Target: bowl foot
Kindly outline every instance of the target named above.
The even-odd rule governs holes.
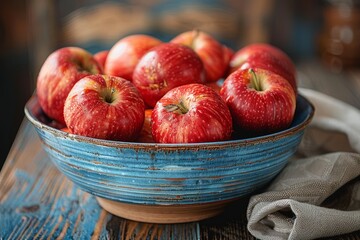
[[[97,200],[101,207],[110,213],[117,216],[132,220],[141,222],[166,224],[192,222],[201,220],[209,218],[217,215],[224,211],[224,207],[233,201],[222,201],[211,203],[197,204],[175,205],[147,205],[123,203],[102,198],[98,197],[97,196]]]

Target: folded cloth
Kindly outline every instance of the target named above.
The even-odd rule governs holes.
[[[351,151],[360,153],[360,110],[337,99],[316,91],[308,89],[300,88],[299,92],[313,103],[315,107],[315,114],[310,127],[313,131],[307,131],[313,136],[307,136],[301,144],[306,144],[306,147],[301,145],[300,150],[303,148],[307,151],[311,151],[313,156],[313,151],[322,149],[326,152],[345,151]],[[321,136],[317,135],[321,133]]]
[[[299,89],[299,92],[313,103],[315,107],[315,114],[312,122],[306,130],[296,155],[262,193],[252,196],[247,209],[248,229],[251,234],[260,239],[312,239],[337,235],[360,230],[360,111],[349,105],[326,95],[309,89]]]

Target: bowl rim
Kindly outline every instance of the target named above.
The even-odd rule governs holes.
[[[25,105],[24,109],[25,115],[27,118],[36,128],[45,130],[61,138],[71,139],[75,141],[102,146],[120,148],[128,147],[135,149],[148,149],[169,150],[194,149],[192,150],[205,149],[215,149],[227,147],[244,146],[273,141],[275,141],[301,131],[310,123],[314,115],[315,109],[314,105],[305,97],[301,94],[297,94],[297,99],[302,98],[310,108],[309,114],[305,118],[305,119],[296,125],[280,131],[273,133],[254,137],[212,142],[190,143],[153,143],[133,142],[99,139],[69,133],[56,128],[40,121],[30,109],[38,108],[39,111],[42,111],[37,99],[37,95],[33,94]]]

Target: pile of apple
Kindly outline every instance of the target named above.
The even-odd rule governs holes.
[[[181,33],[170,41],[164,42],[150,35],[140,34],[129,35],[121,39],[108,50],[92,54],[79,47],[63,47],[50,54],[42,66],[37,79],[37,97],[42,110],[51,119],[63,125],[65,130],[75,134],[102,139],[126,141],[169,143],[188,143],[222,141],[238,137],[254,136],[276,132],[288,128],[293,119],[296,106],[297,85],[295,75],[295,66],[289,57],[280,49],[268,44],[261,43],[248,45],[236,51],[231,49],[203,31],[196,30]]]

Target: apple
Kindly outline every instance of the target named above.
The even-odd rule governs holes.
[[[105,65],[105,62],[107,58],[109,51],[110,50],[103,50],[101,51],[100,51],[94,54],[94,57],[97,61],[102,67],[103,69]]]
[[[226,78],[220,91],[220,95],[225,101],[231,112],[234,123],[234,127],[240,134],[247,135],[256,135],[272,133],[285,129],[290,125],[293,119],[296,106],[296,95],[293,88],[289,82],[281,76],[268,70],[257,68],[249,69],[238,69]]]
[[[133,77],[133,83],[138,89],[149,108],[153,108],[158,100],[167,92],[173,88],[183,85],[193,83],[201,83],[205,81],[205,76],[203,64],[198,55],[190,48],[183,45],[172,43],[163,43],[148,51],[140,60],[134,70]]]
[[[217,40],[208,34],[202,31],[196,30],[181,33],[169,41],[173,43],[183,44],[187,46],[192,48],[199,56],[203,62],[206,74],[206,82],[214,82],[224,77],[227,70],[229,64],[228,53],[226,48]]]
[[[223,45],[224,57],[223,55],[224,59],[224,62],[230,63],[231,58],[232,58],[235,53],[234,50],[229,47],[225,45]]]
[[[222,85],[221,81],[216,81],[218,82],[211,82],[203,84],[211,88],[216,91],[219,95],[221,88],[221,83]]]
[[[138,136],[142,128],[144,120],[144,103],[139,93],[133,84],[127,80],[116,76],[100,75],[90,75],[81,79],[74,85],[65,101],[64,112],[65,121],[67,126],[73,134],[102,139],[126,141],[134,141]]]
[[[155,142],[164,143],[189,143],[208,142],[221,141],[230,139],[232,132],[232,120],[230,111],[221,97],[212,89],[202,84],[195,83],[180,86],[173,89],[166,93],[157,103],[153,110],[151,118],[152,124],[152,134]]]
[[[37,87],[36,92],[39,103],[45,114],[52,119],[60,123],[65,124],[63,113],[63,110],[66,97],[76,82],[82,78],[89,75],[102,73],[102,69],[91,53],[79,47],[64,47],[52,52],[47,58],[41,67],[37,79]]]
[[[296,71],[295,65],[289,56],[285,52],[278,48],[272,45],[265,43],[256,43],[252,44],[249,44],[235,52],[230,61],[230,73],[238,69],[260,68],[272,71],[277,74],[288,80],[292,86],[295,92],[297,92]]]
[[[224,55],[223,54],[224,59],[224,63],[228,64],[227,65],[225,73],[224,72],[223,78],[226,78],[228,76],[230,69],[230,62],[233,57],[235,53],[234,50],[229,47],[228,47],[225,45],[223,45],[223,49]]]
[[[71,133],[71,131],[68,127],[64,127],[59,130],[69,133]]]
[[[145,112],[144,122],[142,130],[141,130],[139,138],[137,140],[138,142],[149,143],[154,143],[153,137],[152,136],[151,125],[151,121],[152,109],[146,109]]]
[[[148,35],[142,34],[135,34],[124,37],[114,44],[110,50],[105,65],[104,70],[107,75],[112,75],[122,77],[132,82],[132,77],[134,69],[138,62],[141,57],[150,49],[162,43],[162,41],[158,39]]]

